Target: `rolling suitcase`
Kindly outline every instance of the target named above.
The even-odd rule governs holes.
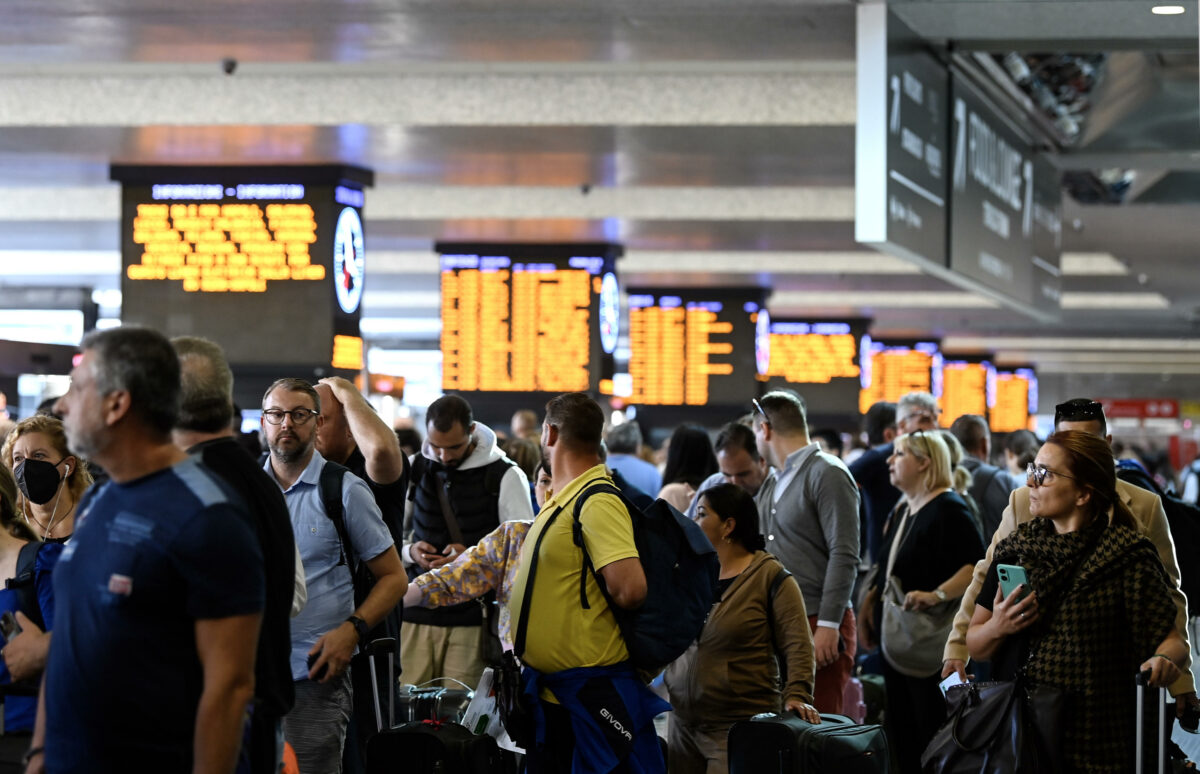
[[[441,774],[501,774],[513,771],[512,757],[499,749],[494,739],[488,736],[477,736],[457,723],[426,720],[410,722],[378,733],[367,742],[366,774],[399,774],[403,772],[427,772]]]
[[[1196,770],[1195,765],[1188,761],[1180,749],[1169,739],[1174,725],[1175,713],[1170,711],[1170,696],[1166,687],[1159,688],[1155,711],[1149,720],[1146,716],[1146,688],[1149,672],[1137,674],[1136,707],[1136,729],[1135,774],[1172,774]]]
[[[782,715],[771,713],[757,715],[749,720],[736,723],[731,727],[728,737],[729,774],[886,774],[889,770],[889,749],[883,729],[879,726],[856,725],[848,716],[822,713],[820,725],[810,724],[791,712]]]

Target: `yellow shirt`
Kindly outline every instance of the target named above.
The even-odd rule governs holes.
[[[628,652],[615,619],[591,572],[585,570],[589,609],[581,607],[579,578],[582,566],[582,550],[574,545],[572,534],[574,500],[586,486],[601,481],[612,484],[604,465],[598,465],[577,478],[545,502],[522,547],[519,568],[509,600],[510,612],[514,636],[521,612],[532,555],[543,531],[530,610],[523,661],[538,671],[550,673],[574,667],[611,665],[628,659]],[[581,514],[584,539],[596,571],[613,562],[638,556],[630,516],[621,500],[614,495],[600,493],[588,498]],[[557,516],[547,530],[547,525],[557,511]]]

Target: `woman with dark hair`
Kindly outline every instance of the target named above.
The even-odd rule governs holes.
[[[1004,442],[1005,463],[1009,472],[1019,481],[1023,481],[1026,474],[1027,467],[1033,463],[1041,444],[1036,434],[1028,430],[1018,430],[1008,434]]]
[[[710,437],[706,430],[696,425],[684,424],[677,427],[669,439],[666,463],[663,474],[664,485],[658,495],[682,512],[687,510],[696,491],[704,480],[718,471],[718,464]]]
[[[674,711],[668,736],[668,767],[672,774],[724,774],[728,771],[726,738],[731,725],[759,713],[792,710],[809,722],[820,723],[819,712],[812,706],[815,664],[811,634],[800,588],[775,557],[763,551],[765,543],[753,498],[737,485],[721,484],[702,492],[697,509],[698,523],[716,548],[720,564],[719,595],[697,642],[666,669],[664,680]]]
[[[1060,745],[1066,771],[1123,773],[1132,770],[1135,732],[1132,678],[1139,671],[1151,671],[1150,685],[1165,686],[1175,681],[1188,651],[1174,624],[1176,610],[1170,594],[1171,585],[1154,545],[1137,533],[1133,516],[1117,493],[1112,451],[1104,439],[1078,431],[1059,431],[1050,436],[1027,471],[1032,519],[998,544],[966,637],[972,659],[993,660],[997,677],[1013,678],[1019,668],[1027,681],[1060,689],[1066,696]],[[1030,589],[1017,588],[1005,596],[999,589],[997,566],[1001,563],[1023,567]]]

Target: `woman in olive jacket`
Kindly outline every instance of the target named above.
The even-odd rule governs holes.
[[[765,542],[759,530],[758,514],[753,499],[738,486],[723,483],[702,493],[695,516],[717,551],[720,562],[720,592],[698,641],[666,669],[664,680],[673,709],[668,740],[668,767],[672,774],[724,774],[728,771],[726,739],[730,726],[759,713],[793,710],[813,724],[821,720],[811,703],[814,680],[813,644],[802,595],[797,584],[775,557],[762,550]],[[784,686],[781,692],[779,666],[784,670]],[[767,599],[774,586],[773,600]]]

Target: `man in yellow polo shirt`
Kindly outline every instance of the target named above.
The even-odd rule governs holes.
[[[651,722],[655,714],[670,708],[650,693],[634,673],[621,632],[608,600],[620,608],[635,609],[646,596],[646,580],[637,552],[630,515],[619,498],[606,492],[588,496],[580,514],[581,534],[596,573],[605,581],[607,599],[591,571],[584,568],[583,553],[574,538],[575,499],[592,483],[612,483],[599,454],[604,420],[599,404],[581,392],[559,395],[547,403],[541,442],[552,473],[552,496],[545,502],[524,544],[509,609],[516,627],[515,650],[526,666],[525,681],[537,695],[538,742],[526,752],[530,772],[632,772],[630,758],[637,760],[640,771],[666,771]],[[587,605],[581,600],[581,572]]]

